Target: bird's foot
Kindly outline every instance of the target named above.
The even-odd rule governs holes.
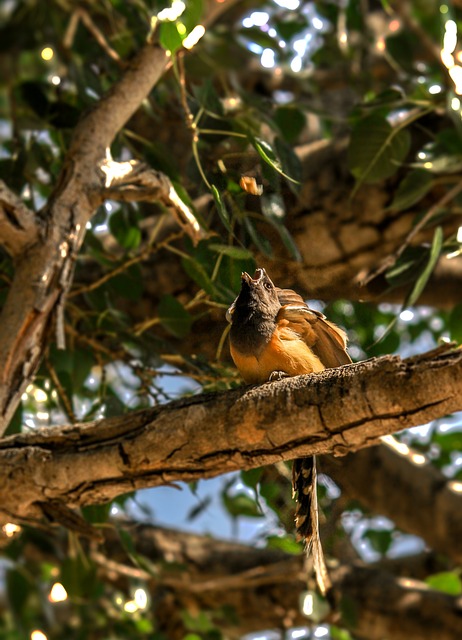
[[[285,378],[290,377],[286,372],[282,371],[273,371],[270,375],[268,380],[271,382],[275,381],[279,381]]]

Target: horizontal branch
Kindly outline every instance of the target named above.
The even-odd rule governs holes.
[[[462,408],[462,349],[450,350],[447,346],[417,357],[404,360],[397,356],[387,356],[335,369],[313,376],[300,376],[255,387],[247,387],[222,393],[200,395],[126,415],[82,425],[48,428],[32,433],[12,436],[0,442],[0,505],[7,518],[36,517],[42,513],[36,502],[59,501],[72,506],[106,502],[121,494],[141,488],[162,485],[177,481],[190,481],[241,469],[247,469],[307,455],[329,453],[340,455],[377,443],[380,436],[424,423]]]
[[[0,244],[2,244],[11,256],[15,257],[37,241],[38,237],[38,227],[35,215],[7,186],[4,182],[0,180]]]
[[[106,159],[101,165],[101,169],[105,177],[104,186],[100,193],[102,198],[126,202],[141,201],[156,201],[168,209],[172,216],[191,238],[195,244],[203,237],[201,228],[193,212],[183,201],[178,194],[169,178],[161,172],[151,168],[144,163],[134,160],[123,162],[117,162]]]

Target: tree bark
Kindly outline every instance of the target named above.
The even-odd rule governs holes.
[[[38,517],[42,511],[38,503],[56,502],[75,506],[109,501],[122,493],[181,480],[188,481],[304,456],[326,453],[340,455],[377,443],[379,437],[407,427],[418,425],[462,408],[462,351],[445,346],[421,356],[404,360],[388,356],[327,371],[315,376],[300,376],[273,383],[216,394],[200,395],[124,416],[81,425],[47,428],[34,433],[12,436],[0,442],[0,504],[5,518]]]
[[[49,328],[58,313],[58,346],[63,346],[62,312],[66,294],[72,282],[74,262],[84,238],[86,225],[101,200],[102,180],[98,168],[117,133],[136,110],[166,69],[169,61],[165,51],[148,43],[132,61],[119,81],[82,119],[76,128],[56,186],[45,207],[38,215],[36,235],[37,241],[20,254],[15,261],[15,274],[0,318],[3,329],[0,345],[0,436],[4,432],[20,401],[21,396],[32,379],[39,365],[47,343]],[[10,216],[9,246],[18,240],[13,233],[15,225]],[[1,220],[4,227],[9,219],[5,214]]]
[[[133,530],[133,540],[138,551],[150,559],[158,569],[159,575],[155,581],[150,580],[152,601],[157,604],[156,613],[163,631],[170,639],[182,638],[181,610],[186,608],[191,614],[202,609],[215,615],[228,638],[239,638],[244,634],[270,628],[287,628],[295,626],[307,626],[314,623],[301,612],[300,594],[306,584],[306,569],[304,555],[290,556],[278,550],[253,548],[237,543],[213,540],[208,537],[141,525]],[[324,621],[341,623],[359,637],[381,640],[386,637],[392,637],[396,640],[421,640],[425,638],[453,640],[462,634],[462,607],[459,599],[430,589],[423,582],[396,577],[380,568],[354,564],[330,569],[336,598],[340,604],[343,620],[338,620],[338,614],[326,612]],[[121,567],[130,563],[118,544],[109,543],[111,551],[107,569],[117,572],[117,566],[110,561],[119,562]],[[220,614],[224,607],[234,613],[231,619]],[[104,569],[106,560],[99,555],[99,561]],[[178,565],[184,568],[178,573]]]

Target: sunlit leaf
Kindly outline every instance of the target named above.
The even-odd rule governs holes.
[[[299,555],[303,547],[302,543],[295,540],[293,536],[285,535],[278,536],[274,535],[267,536],[267,546],[270,548],[278,549],[283,551],[288,554]]]
[[[462,592],[462,581],[458,573],[454,571],[455,572],[443,572],[435,574],[426,578],[425,581],[431,588],[453,596],[459,596]]]

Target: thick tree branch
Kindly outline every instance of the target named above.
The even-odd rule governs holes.
[[[44,228],[43,237],[18,258],[14,279],[1,315],[2,335],[0,346],[0,434],[4,432],[27,386],[35,373],[44,352],[48,330],[54,317],[58,314],[58,346],[63,344],[62,310],[66,293],[72,280],[74,262],[84,237],[86,225],[99,201],[100,178],[98,167],[117,133],[136,110],[170,63],[166,53],[158,47],[148,44],[134,58],[119,81],[112,88],[77,125],[57,185],[41,215]]]
[[[34,212],[29,209],[6,185],[3,181],[0,180],[0,242],[12,257],[18,256],[28,247],[37,241],[39,231]]]
[[[404,360],[389,356],[327,371],[317,376],[301,376],[273,383],[211,395],[200,395],[124,416],[82,425],[51,428],[7,438],[0,442],[0,502],[5,518],[38,517],[41,511],[36,502],[59,501],[72,506],[105,502],[123,493],[144,487],[163,485],[178,480],[189,481],[241,469],[246,469],[307,455],[326,453],[340,455],[377,443],[379,437],[407,427],[418,425],[462,408],[462,350],[440,349],[418,357]]]

